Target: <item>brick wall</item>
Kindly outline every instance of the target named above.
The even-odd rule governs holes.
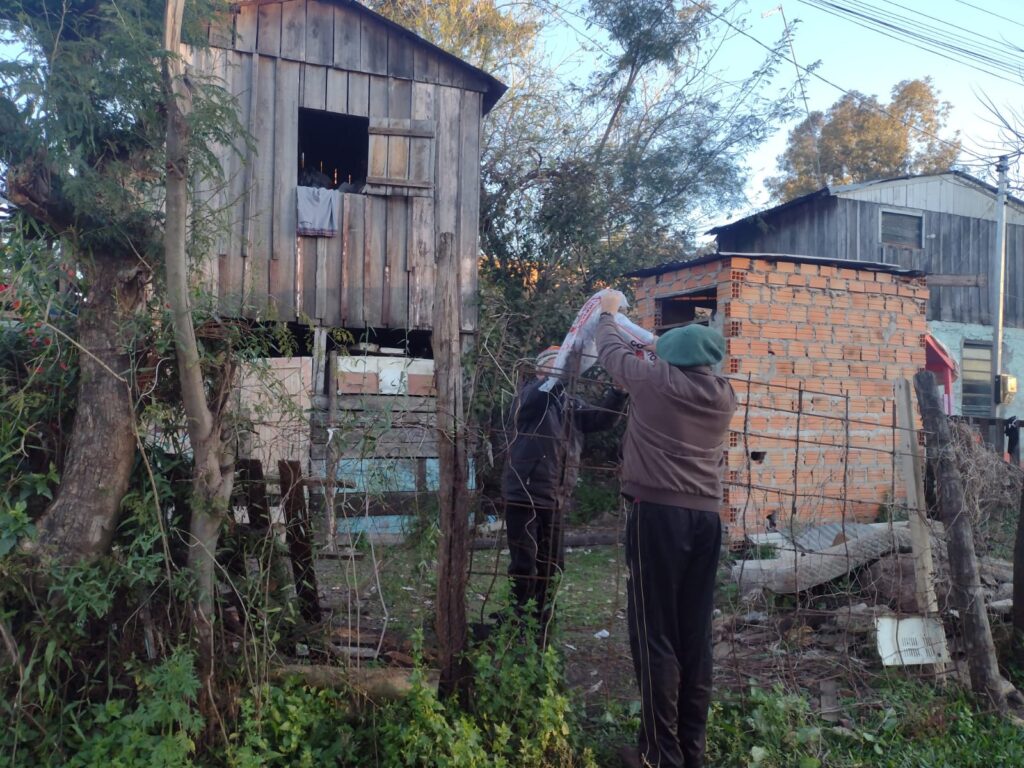
[[[766,516],[773,514],[779,526],[841,520],[873,521],[883,504],[902,495],[893,483],[893,385],[897,378],[909,378],[925,364],[923,341],[928,290],[923,280],[863,269],[745,257],[725,257],[719,261],[645,279],[638,291],[638,315],[646,328],[656,325],[657,298],[717,286],[719,323],[729,347],[722,371],[731,377],[742,405],[734,417],[728,445],[727,494],[722,513],[732,538],[764,530]]]

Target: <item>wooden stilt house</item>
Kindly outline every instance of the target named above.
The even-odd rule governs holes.
[[[217,208],[226,209],[229,224],[218,238],[203,275],[224,316],[303,323],[316,329],[309,380],[314,409],[340,396],[340,409],[392,412],[411,402],[415,411],[429,410],[430,345],[437,245],[443,232],[452,234],[459,275],[462,333],[473,334],[477,327],[477,283],[481,121],[506,89],[499,81],[351,0],[254,1],[234,3],[231,13],[209,28],[209,48],[186,50],[193,73],[222,79],[237,101],[239,114],[254,141],[217,148],[228,184],[203,192]],[[352,447],[338,460],[407,459],[421,462],[409,471],[417,487],[427,473],[421,463],[437,455],[436,445],[415,419],[420,440],[374,440],[385,448]],[[332,328],[348,330],[356,340],[394,350],[388,360],[347,357],[351,350],[340,350],[338,370],[326,370]],[[313,429],[312,471],[324,470],[326,436]],[[308,226],[302,189],[319,204],[323,220]],[[388,432],[403,428],[390,420]],[[315,426],[327,423],[314,413]]]

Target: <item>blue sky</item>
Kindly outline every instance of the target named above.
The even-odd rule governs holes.
[[[980,98],[983,93],[997,105],[1024,105],[1024,73],[1006,80],[985,74],[935,53],[924,51],[816,8],[804,0],[782,0],[786,21],[797,22],[793,41],[797,64],[804,67],[820,62],[815,73],[846,90],[856,90],[887,102],[891,89],[898,81],[930,76],[942,99],[953,103],[948,129],[959,130],[966,149],[987,159],[982,160],[965,153],[972,174],[987,175],[997,153],[998,132]],[[971,48],[984,48],[990,42],[1024,46],[1024,0],[861,0],[939,27],[942,21],[954,26]],[[755,67],[766,52],[750,36],[770,46],[783,34],[783,20],[780,14],[762,15],[780,6],[778,0],[742,0],[731,17],[742,22],[749,37],[727,30],[729,38],[717,58],[716,67],[724,79],[738,79]],[[746,210],[708,213],[708,221],[714,224],[768,204],[763,179],[776,172],[776,158],[784,148],[787,134],[796,121],[781,127],[763,147],[746,158],[750,172]],[[566,26],[547,37],[552,62],[562,76],[574,77],[588,71],[587,55],[578,50],[595,31],[585,29],[583,23],[569,11],[561,14]],[[807,99],[810,110],[824,110],[842,96],[842,91],[811,75],[807,80]],[[776,89],[796,82],[794,64],[784,61],[773,84]],[[579,9],[579,5],[557,4],[553,7]],[[858,0],[837,0],[845,6]],[[719,0],[716,9],[726,4]]]

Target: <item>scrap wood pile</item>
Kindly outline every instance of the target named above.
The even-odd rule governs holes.
[[[855,679],[877,669],[880,650],[879,621],[907,622],[928,613],[919,605],[909,525],[906,521],[869,524],[836,523],[747,535],[747,558],[736,561],[730,573],[740,592],[739,608],[734,614],[720,617],[716,624],[716,658],[723,683],[745,686],[753,679],[768,682],[791,676],[796,683],[812,689],[820,680]],[[1006,529],[1013,529],[1019,516],[1022,473],[985,447],[969,424],[952,423],[954,458],[963,476],[965,507],[976,535],[981,592],[994,630],[1008,629],[1012,616],[1013,567],[1006,544]],[[934,572],[933,582],[940,616],[955,618],[946,532],[941,522],[930,519],[928,523]],[[965,652],[957,635],[949,643],[954,661]]]

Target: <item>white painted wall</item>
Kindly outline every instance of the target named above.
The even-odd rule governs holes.
[[[946,345],[958,363],[962,363],[964,341],[992,341],[993,331],[992,326],[938,321],[930,321],[928,324],[930,333]],[[1003,367],[1005,372],[1016,376],[1019,382],[1024,382],[1024,329],[1004,328],[1003,343]],[[1024,417],[1024,393],[1019,393],[1014,402],[1005,407],[1004,412],[1007,416],[1014,415]],[[954,384],[953,406],[955,415],[961,414],[961,383],[958,379]]]

